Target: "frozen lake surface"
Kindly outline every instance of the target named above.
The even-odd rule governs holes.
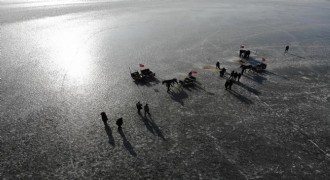
[[[326,179],[330,176],[330,80],[330,6],[329,1],[287,1],[239,0],[234,2],[229,0],[137,1],[49,1],[45,0],[23,1],[0,0],[0,178],[7,179],[174,179]],[[266,59],[267,70],[259,74],[251,72],[245,73],[239,84],[234,84],[231,91],[225,91],[224,84],[227,78],[220,78],[215,66],[217,61],[229,71],[240,71],[238,51],[241,44],[252,51],[251,60]],[[161,81],[173,78],[183,79],[191,69],[196,71],[197,83],[196,87],[180,90],[176,85],[169,94]],[[130,76],[130,69],[139,70],[139,64],[143,64],[156,73],[157,80],[137,85]],[[146,118],[137,114],[135,105],[137,101],[149,104],[151,115]],[[124,123],[122,131],[118,131],[115,120],[123,116]],[[103,110],[109,118],[108,126],[104,126],[100,114]],[[289,53],[283,54],[286,45],[290,45]]]

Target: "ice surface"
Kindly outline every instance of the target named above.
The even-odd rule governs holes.
[[[62,1],[1,1],[0,3],[0,144],[0,177],[7,179],[74,179],[95,179],[99,178],[122,179],[213,179],[327,179],[330,175],[330,136],[329,116],[330,98],[329,94],[330,18],[329,1],[266,1],[256,0],[242,1],[216,0],[198,1],[190,0],[178,1],[71,1],[67,4]],[[239,70],[238,48],[242,44],[252,51],[251,59],[266,58],[267,70],[262,74],[246,73],[239,84],[234,84],[232,92],[224,89],[225,78],[220,78],[215,66],[217,60],[229,71]],[[174,78],[183,79],[190,70],[196,70],[198,83],[195,88],[183,89],[175,88],[168,94],[162,80]],[[155,72],[158,80],[143,84],[135,84],[131,78],[129,69],[138,71],[140,62]],[[146,119],[137,114],[134,104],[138,101],[149,103],[151,116]],[[117,131],[115,120],[123,116],[124,123],[122,131]],[[107,127],[101,120],[100,112],[105,112],[109,119]],[[283,54],[286,45],[290,45],[289,53]]]

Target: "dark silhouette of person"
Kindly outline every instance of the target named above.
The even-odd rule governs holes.
[[[234,80],[233,82],[233,79],[230,79],[229,81],[228,88],[230,91],[233,84]]]
[[[227,70],[223,67],[221,71],[220,72],[220,77],[223,77],[226,71]]]
[[[230,77],[230,79],[234,78],[235,71],[232,71]]]
[[[245,65],[241,65],[242,70],[241,71],[242,76],[246,70],[247,67]]]
[[[101,114],[102,120],[104,124],[107,124],[108,119],[106,113],[105,112],[101,112]]]
[[[285,48],[285,52],[283,53],[287,53],[289,49],[289,48],[288,44]]]
[[[234,75],[234,77],[233,75],[235,82],[238,76],[238,74],[235,70]]]
[[[229,85],[229,79],[227,79],[225,83],[225,90],[227,90]]]
[[[141,114],[140,110],[142,109],[142,103],[141,105],[140,100],[136,105],[137,111],[138,109],[138,114]]]
[[[219,69],[220,71],[220,64],[219,60],[216,64],[216,69]]]
[[[119,129],[123,128],[121,127],[123,124],[123,118],[119,118],[116,122],[116,123],[118,127],[118,129]]]
[[[240,79],[242,74],[240,73],[238,73],[237,76],[237,81],[238,83]]]
[[[149,107],[147,103],[144,107],[145,115],[146,117],[146,114],[149,114],[150,116]]]

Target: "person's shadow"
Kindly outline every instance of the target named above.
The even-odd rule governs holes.
[[[109,125],[105,123],[105,130],[107,134],[109,139],[109,143],[113,146],[115,146],[115,141],[112,134],[112,131]]]
[[[130,154],[135,157],[137,156],[136,151],[135,153],[134,148],[127,139],[122,129],[123,128],[118,128],[118,131],[121,136],[123,139],[123,144],[127,151],[129,151]]]
[[[150,120],[146,117],[148,116],[144,116],[140,114],[140,116],[145,125],[148,130],[149,131],[153,134],[159,136],[161,138],[165,141],[166,141],[166,140],[162,132],[153,120],[151,116],[149,116]]]
[[[109,139],[109,143],[113,146],[115,146],[115,141],[113,137],[111,128],[110,127],[107,123],[108,119],[106,113],[104,112],[101,113],[103,123],[104,123],[106,133],[107,133]]]
[[[145,125],[148,130],[153,134],[154,134],[154,132],[153,128],[149,122],[150,121],[146,118],[148,117],[146,117],[141,114],[138,114],[142,117],[141,118]]]
[[[252,101],[244,96],[240,94],[239,95],[236,91],[232,90],[228,90],[228,92],[232,94],[233,96],[234,94],[234,98],[235,97],[240,100],[240,101],[249,105],[253,104],[253,101]]]
[[[151,117],[151,116],[148,117],[150,118],[149,122],[154,131],[158,136],[164,140],[166,140],[162,132],[154,121]]]

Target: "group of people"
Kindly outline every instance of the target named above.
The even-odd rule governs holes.
[[[239,82],[241,77],[246,69],[248,69],[251,67],[242,65],[241,64],[242,72],[240,73],[233,71],[231,72],[230,77],[226,80],[225,85],[225,89],[227,90],[228,88],[230,91],[233,84],[235,81]],[[144,109],[144,116],[149,115],[151,115],[149,111],[149,106],[146,102],[146,104],[143,109],[143,105],[140,102],[136,103],[136,107],[138,111],[138,114],[142,115],[141,114],[141,110]],[[175,83],[178,83],[176,79],[177,78],[175,78],[171,80],[167,80],[163,81],[163,85],[165,83],[167,86],[168,91],[170,91],[170,87]],[[250,50],[243,50],[241,49],[239,53],[239,57],[248,58],[249,58],[250,52]],[[226,68],[224,66],[221,70],[220,66],[220,62],[218,61],[216,64],[216,69],[219,69],[220,71],[220,76],[222,77],[224,76],[226,72]],[[116,122],[118,129],[121,129],[121,127],[123,124],[123,118],[119,118]],[[106,124],[108,120],[107,116],[106,116],[105,112],[100,113],[102,117],[102,121]],[[192,76],[193,72],[192,71],[188,73],[188,77],[190,78],[194,78],[195,79],[196,78]],[[287,53],[289,49],[289,46],[286,46],[285,49],[284,53]]]
[[[107,116],[105,112],[101,112],[101,114],[102,120],[105,125],[106,126],[107,126],[107,122],[108,120]],[[118,130],[120,130],[122,125],[123,125],[123,118],[122,117],[118,119],[117,119],[116,123],[118,127]]]
[[[230,79],[234,79],[235,81],[239,82],[240,79],[242,74],[234,71],[232,71],[230,77]]]
[[[246,59],[248,59],[250,55],[251,51],[250,50],[246,50],[242,49],[239,51],[239,57],[242,58],[242,57]]]
[[[141,110],[143,109],[142,106],[143,106],[140,102],[140,100],[137,104],[136,102],[136,107],[138,111],[138,114],[141,114]],[[148,115],[146,114],[151,115],[149,111],[149,107],[147,103],[146,104],[144,107],[144,116]]]
[[[123,123],[123,119],[122,117],[116,120],[116,125],[118,126],[118,130],[120,130],[122,127]],[[105,112],[101,112],[101,114],[102,120],[105,125],[107,125],[108,118],[107,117],[107,116]],[[141,113],[142,108],[143,110],[142,105],[139,101],[136,105],[137,111],[138,109],[138,114],[142,114]],[[144,107],[145,117],[148,113],[148,115],[151,115],[149,111],[149,106],[146,102],[146,105]]]
[[[231,89],[231,87],[234,81],[240,82],[239,81],[242,75],[242,73],[237,73],[239,72],[232,71],[229,78],[226,82],[225,85],[226,89]],[[224,66],[222,69],[220,68],[220,64],[219,60],[216,64],[216,69],[217,69],[221,70],[219,72],[220,72],[220,77],[223,77],[224,76],[226,72],[226,68]]]

